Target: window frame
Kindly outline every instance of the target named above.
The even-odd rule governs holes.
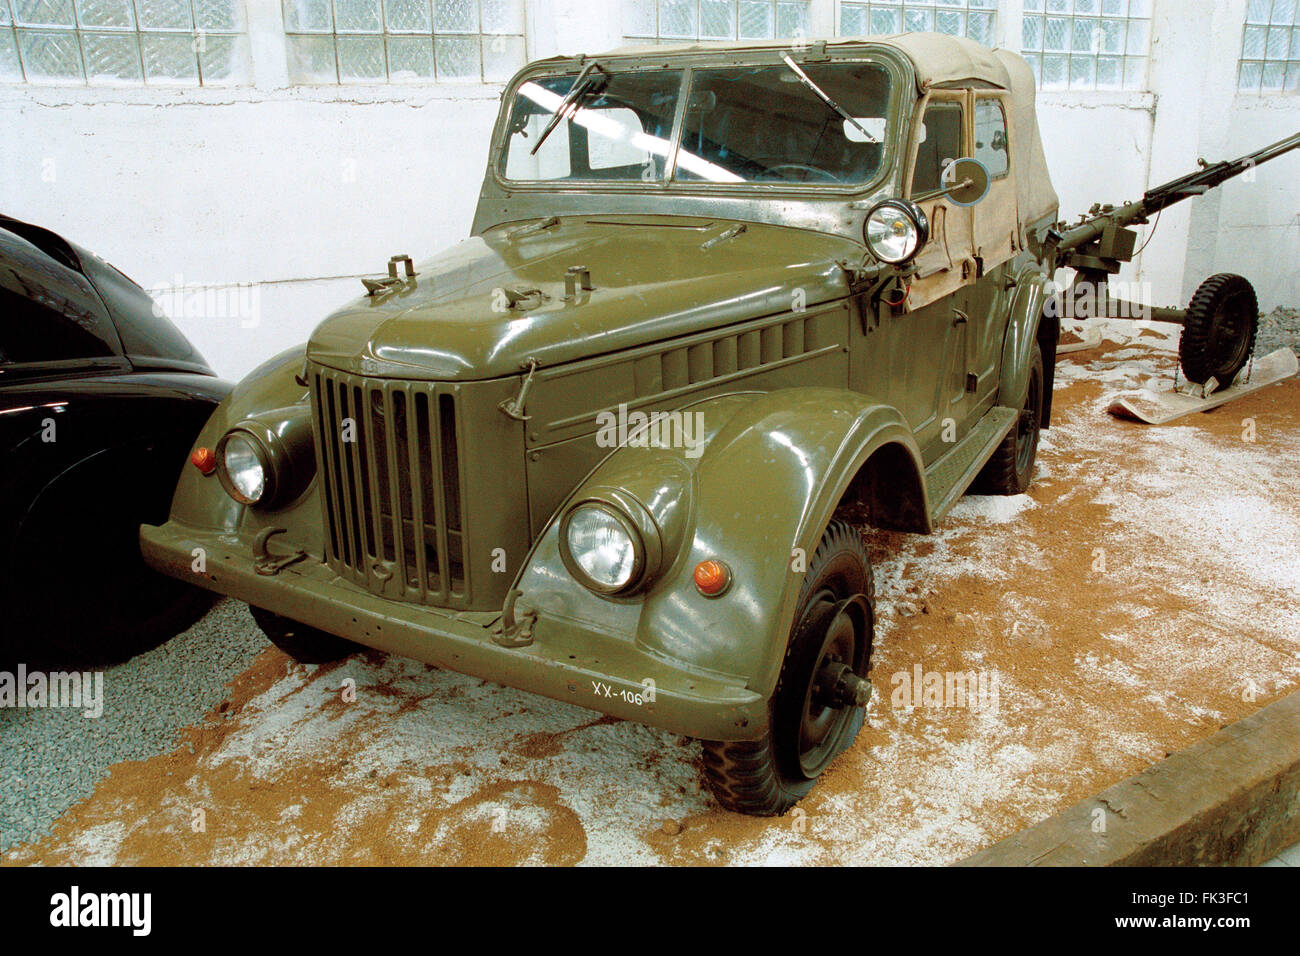
[[[972,141],[973,108],[968,109],[971,90],[967,88],[941,88],[931,90],[917,104],[909,150],[910,154],[905,173],[904,197],[914,202],[926,202],[942,196],[944,189],[941,170],[939,187],[919,194],[915,192],[915,177],[921,144],[920,133],[924,126],[925,115],[934,103],[956,103],[962,111],[960,155],[955,158],[961,158],[970,154]]]
[[[1272,23],[1273,13],[1272,3],[1264,23],[1252,19],[1249,2],[1243,16],[1241,41],[1236,61],[1236,79],[1234,91],[1238,95],[1267,96],[1291,96],[1300,95],[1300,79],[1296,87],[1287,87],[1287,78],[1294,72],[1300,77],[1300,56],[1293,56],[1292,52],[1300,34],[1300,2],[1296,5],[1292,12],[1291,22]],[[1274,29],[1289,29],[1288,47],[1281,57],[1269,57],[1268,52],[1269,33]],[[1252,28],[1262,28],[1264,48],[1260,57],[1246,57],[1247,34]],[[1264,74],[1270,64],[1279,64],[1282,69],[1282,85],[1276,88],[1264,86]],[[1242,86],[1243,73],[1249,64],[1258,68],[1259,76],[1255,86]]]
[[[0,0],[0,6],[7,7],[9,23],[0,26],[0,35],[7,33],[12,37],[21,79],[0,81],[0,85],[11,87],[112,90],[157,89],[231,89],[251,86],[254,80],[251,21],[247,0],[232,0],[239,15],[239,29],[209,29],[200,27],[196,0],[187,0],[190,22],[190,29],[149,26],[140,23],[140,0],[126,0],[131,9],[131,27],[81,24],[81,13],[76,0],[67,0],[73,24],[37,25],[20,23],[17,13],[17,0]],[[70,77],[32,79],[19,42],[19,32],[50,33],[75,39],[81,70],[81,79]],[[133,38],[140,79],[116,81],[95,80],[89,75],[86,58],[85,35],[101,35]],[[149,79],[145,64],[144,40],[146,36],[182,38],[189,44],[195,70],[192,77],[166,77]],[[236,47],[241,47],[240,76],[232,80],[205,81],[202,53],[194,44],[214,37],[231,39]]]
[[[629,32],[626,25],[629,19],[628,6],[631,0],[620,0],[619,18],[620,22],[619,34],[625,43],[639,45],[669,45],[682,43],[713,42],[759,42],[766,40],[800,39],[814,33],[813,25],[816,20],[817,6],[827,0],[765,0],[772,8],[773,35],[769,37],[739,37],[740,26],[739,11],[737,7],[734,35],[726,38],[714,36],[704,36],[701,31],[700,0],[694,0],[696,15],[696,28],[693,36],[681,36],[663,35],[661,28],[661,17],[660,0],[650,0],[654,5],[655,31],[653,36],[643,33]],[[793,2],[801,4],[805,10],[808,29],[804,34],[797,33],[787,37],[778,32],[778,5],[783,2]],[[730,0],[735,5],[738,0]]]
[[[1145,14],[1134,14],[1130,6],[1125,6],[1123,14],[1104,14],[1100,2],[1095,13],[1053,12],[1047,9],[1047,0],[1039,0],[1034,9],[1027,3],[1021,4],[1019,42],[1016,47],[1018,53],[1027,60],[1034,72],[1037,93],[1087,95],[1091,94],[1128,95],[1150,93],[1152,52],[1156,23],[1153,10],[1148,0]],[[1075,21],[1091,21],[1094,25],[1094,39],[1102,21],[1121,20],[1125,25],[1123,48],[1119,53],[1085,52],[1072,50]],[[1096,65],[1103,58],[1119,58],[1121,74],[1118,86],[1104,86],[1097,84]],[[1066,74],[1064,85],[1046,86],[1043,77],[1043,59],[1048,56],[1064,57]],[[1066,20],[1068,33],[1065,50],[1047,50],[1046,45],[1046,25],[1048,20]],[[1087,86],[1073,84],[1071,63],[1075,55],[1091,57],[1094,67],[1092,84]],[[1147,25],[1143,52],[1130,54],[1128,48],[1130,28],[1135,21]],[[1025,23],[1031,19],[1042,21],[1043,29],[1038,48],[1028,49],[1025,42]],[[1130,86],[1127,82],[1127,64],[1129,60],[1141,61],[1141,80]]]
[[[948,36],[959,36],[973,39],[969,32],[969,14],[973,13],[990,15],[990,38],[992,46],[999,45],[1003,11],[1003,0],[996,0],[991,7],[971,7],[968,0],[948,0],[954,6],[959,2],[963,4],[960,10],[944,9],[936,4],[928,2],[922,8],[934,14],[945,12],[959,12],[966,16],[964,31],[960,34],[942,34]],[[869,23],[873,6],[878,5],[897,9],[902,16],[900,24],[901,32],[917,32],[908,30],[906,26],[906,9],[903,0],[895,2],[876,0],[835,0],[833,15],[833,32],[836,37],[860,36],[865,37],[885,35],[868,32],[864,34],[846,34],[842,32],[844,6],[866,8]],[[942,32],[934,28],[934,32]]]
[[[512,76],[529,63],[529,2],[519,0],[520,33],[498,33],[484,32],[482,0],[473,0],[478,28],[471,32],[448,32],[438,30],[435,0],[429,0],[430,24],[428,32],[390,32],[385,4],[379,3],[379,30],[371,32],[339,30],[334,0],[328,0],[330,30],[291,29],[288,8],[291,0],[276,0],[280,13],[280,40],[284,48],[288,87],[294,88],[349,88],[373,86],[398,88],[438,86],[457,88],[506,85],[510,79],[487,79],[483,45],[499,37],[521,42],[523,59],[511,72]],[[292,43],[296,39],[330,40],[333,54],[334,80],[303,80],[294,78]],[[356,79],[343,77],[339,53],[339,40],[379,40],[383,48],[383,75]],[[428,40],[433,75],[409,80],[393,80],[389,60],[389,40]],[[442,77],[438,67],[437,43],[438,39],[472,39],[478,47],[478,72],[476,78]]]
[[[877,190],[893,173],[898,161],[898,147],[888,148],[899,141],[899,127],[907,121],[902,108],[909,76],[891,56],[857,53],[832,59],[834,63],[869,63],[884,70],[891,85],[886,111],[887,124],[884,141],[888,149],[874,179],[867,183],[839,185],[827,183],[714,183],[674,179],[694,70],[729,66],[763,66],[780,64],[780,51],[756,49],[753,54],[739,59],[733,51],[720,51],[715,62],[701,62],[699,53],[690,53],[684,59],[670,55],[655,63],[618,64],[619,70],[636,71],[682,70],[683,95],[679,97],[663,179],[646,182],[595,180],[522,181],[506,179],[503,172],[508,135],[508,110],[503,107],[515,97],[521,85],[539,76],[578,75],[576,67],[557,75],[554,64],[541,63],[519,75],[504,90],[498,122],[494,128],[489,166],[495,185],[505,192],[542,192],[657,193],[668,196],[713,195],[739,196],[800,195],[812,199],[841,199],[869,194]]]

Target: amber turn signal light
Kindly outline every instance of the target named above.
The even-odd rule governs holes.
[[[698,590],[704,595],[710,597],[719,596],[727,590],[731,582],[731,572],[727,565],[718,559],[708,559],[699,563],[694,570],[694,580]]]
[[[215,453],[212,449],[204,447],[199,447],[192,452],[191,459],[191,463],[205,475],[209,475],[216,469],[216,457]]]

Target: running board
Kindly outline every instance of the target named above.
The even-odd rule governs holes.
[[[968,434],[949,451],[926,468],[925,474],[931,508],[931,523],[936,524],[951,508],[974,480],[982,468],[1017,421],[1019,413],[1010,407],[996,406],[988,411]]]

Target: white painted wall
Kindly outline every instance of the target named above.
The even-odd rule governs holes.
[[[500,89],[488,86],[295,88],[286,86],[283,44],[254,43],[254,87],[231,89],[112,89],[0,86],[0,211],[52,227],[106,257],[147,287],[253,284],[228,291],[245,306],[232,315],[199,315],[192,300],[178,323],[223,375],[238,378],[269,355],[303,341],[325,312],[359,292],[356,275],[381,271],[393,252],[423,257],[466,236],[481,180]],[[1300,95],[1236,95],[1235,73],[1246,0],[1155,0],[1150,94],[1050,93],[1040,96],[1040,117],[1063,216],[1073,218],[1094,202],[1136,198],[1146,187],[1192,170],[1198,157],[1231,158],[1300,130]],[[1198,200],[1168,210],[1144,256],[1121,277],[1150,282],[1150,297],[1159,304],[1185,302],[1200,279],[1215,271],[1239,271],[1254,280],[1264,309],[1300,303],[1300,156],[1291,155]],[[616,0],[529,0],[529,56],[601,50],[622,42]],[[1018,0],[1002,0],[1001,43],[1018,46]],[[247,0],[251,23],[276,23],[280,0]],[[821,2],[815,25],[827,29],[829,4]]]

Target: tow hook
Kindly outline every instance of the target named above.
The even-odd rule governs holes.
[[[270,554],[268,548],[269,538],[276,534],[285,532],[287,529],[277,527],[265,528],[258,533],[253,542],[253,551],[255,559],[254,568],[257,574],[267,576],[275,575],[285,568],[307,557],[305,550],[297,549],[289,555],[277,557]]]
[[[537,617],[537,610],[529,609],[516,616],[516,602],[523,592],[518,589],[512,589],[507,595],[500,621],[491,631],[491,640],[500,646],[514,648],[530,645],[533,641],[532,631]]]

